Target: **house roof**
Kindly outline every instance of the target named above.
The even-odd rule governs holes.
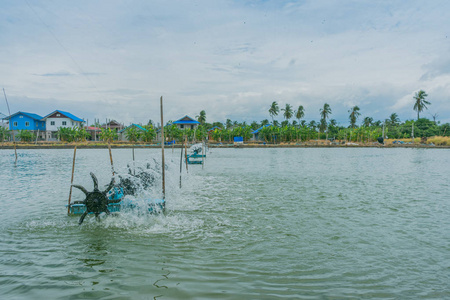
[[[67,117],[68,118],[72,119],[73,121],[84,122],[85,122],[84,120],[79,118],[68,112],[63,111],[59,110],[56,110],[42,118],[43,119],[45,119],[57,112],[58,112]]]
[[[252,134],[256,134],[260,132],[263,128],[270,126],[273,126],[271,124],[267,124],[267,125],[262,126],[254,131],[253,130]]]
[[[216,129],[221,130],[223,129],[217,126],[214,127],[208,130],[208,132],[214,131]]]
[[[173,124],[199,124],[201,123],[197,121],[190,117],[186,115],[184,117],[178,120],[173,122]]]
[[[125,128],[119,131],[119,133],[121,133],[125,131],[129,128],[131,127],[135,127],[143,131],[148,131],[147,129],[137,124],[133,124],[135,123],[131,124],[132,125],[128,126]]]
[[[7,116],[4,114],[0,112],[0,120],[2,120],[6,118]]]
[[[21,114],[29,117],[35,120],[41,121],[42,117],[36,114],[24,112],[19,111],[19,112],[16,113],[11,115],[12,116],[7,116],[7,117],[3,119],[8,120],[13,117],[17,115],[20,115]]]

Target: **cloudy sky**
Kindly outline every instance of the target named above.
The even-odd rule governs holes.
[[[296,109],[300,104],[305,107],[307,121],[319,119],[319,110],[326,102],[331,106],[333,118],[343,125],[348,125],[348,110],[355,105],[360,106],[361,118],[368,116],[381,121],[396,112],[402,121],[415,118],[413,95],[421,89],[425,90],[432,105],[421,116],[431,119],[434,114],[442,122],[450,122],[450,0],[394,1],[307,0],[301,1],[267,0],[231,1],[189,0],[108,1],[22,0],[1,0],[0,5],[0,87],[5,89],[12,112],[23,111],[45,115],[57,109],[68,111],[92,123],[94,119],[115,119],[126,124],[159,120],[159,96],[164,98],[165,121],[178,119],[187,114],[194,117],[205,109],[208,122],[231,120],[252,122],[270,118],[268,110],[272,101],[277,101],[281,109],[288,103]],[[7,114],[6,103],[1,101],[0,112]]]

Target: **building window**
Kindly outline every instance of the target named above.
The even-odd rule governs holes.
[[[60,114],[55,115],[58,117],[60,117]]]
[[[191,129],[195,128],[194,127],[194,125],[191,125]]]
[[[183,129],[184,127],[184,125],[182,124],[180,124],[180,128]]]
[[[30,123],[31,122],[25,122],[25,126],[28,127],[29,127]]]
[[[51,125],[55,125],[55,121],[51,121],[50,124]]]
[[[19,116],[19,118],[23,118],[23,116]]]
[[[13,126],[17,127],[18,126],[18,122],[13,122]]]
[[[74,124],[74,122],[72,122],[72,127]]]
[[[64,126],[68,124],[67,123],[66,121],[62,121],[62,125]]]

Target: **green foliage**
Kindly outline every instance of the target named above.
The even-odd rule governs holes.
[[[156,135],[156,131],[153,126],[154,125],[146,125],[142,127],[148,130],[146,131],[141,132],[141,134],[140,138],[145,142],[151,142],[155,139]]]
[[[112,128],[106,128],[108,129],[102,128],[101,130],[100,137],[103,141],[112,142],[110,141],[116,140],[118,139],[118,135],[116,131],[111,129]]]
[[[35,138],[35,136],[32,131],[26,130],[19,130],[19,133],[15,136],[21,141],[26,142],[30,142],[34,140]]]
[[[2,142],[10,137],[10,132],[6,127],[0,126],[0,142]]]
[[[142,131],[136,127],[135,126],[131,126],[127,128],[125,134],[128,141],[132,142],[136,142],[140,140],[141,139],[141,135]]]
[[[355,128],[356,127],[356,123],[357,119],[360,115],[360,111],[359,113],[360,108],[357,106],[355,106],[348,111],[350,113],[349,118],[350,122],[350,126],[351,128]]]
[[[198,116],[197,117],[197,121],[200,122],[201,126],[202,125],[206,122],[206,114],[205,110],[202,110]]]
[[[59,127],[58,130],[58,136],[61,141],[69,142],[80,141],[85,141],[88,137],[89,139],[90,135],[86,130],[85,128],[81,127]]]
[[[424,91],[422,90],[418,91],[420,92],[416,92],[415,96],[412,98],[415,100],[413,109],[416,111],[417,111],[417,118],[419,121],[419,113],[423,111],[425,109],[427,109],[427,105],[428,105],[432,104],[424,99],[429,95]]]
[[[276,101],[273,101],[273,102],[270,107],[269,109],[269,113],[272,118],[272,121],[274,121],[273,118],[274,116],[278,115],[279,111],[279,107]]]

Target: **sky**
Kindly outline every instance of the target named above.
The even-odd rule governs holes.
[[[356,105],[360,108],[359,124],[365,116],[382,121],[395,112],[402,121],[417,118],[413,97],[418,90],[426,90],[430,104],[421,116],[445,123],[450,122],[450,1],[429,0],[389,1],[313,0],[295,1],[273,0],[224,1],[196,0],[107,1],[29,0],[1,0],[0,5],[0,87],[5,89],[12,113],[19,111],[34,113],[44,116],[56,110],[68,111],[92,124],[95,120],[114,119],[125,124],[135,123],[160,122],[160,96],[164,98],[164,123],[188,115],[194,118],[205,109],[207,122],[243,121],[250,122],[271,119],[268,111],[273,100],[282,108],[289,103],[295,110],[302,104],[307,122],[320,119],[319,110],[327,102],[333,111],[330,117],[342,125],[349,125],[349,110]],[[5,101],[0,101],[0,112],[8,114]],[[281,112],[275,119],[283,121]]]

